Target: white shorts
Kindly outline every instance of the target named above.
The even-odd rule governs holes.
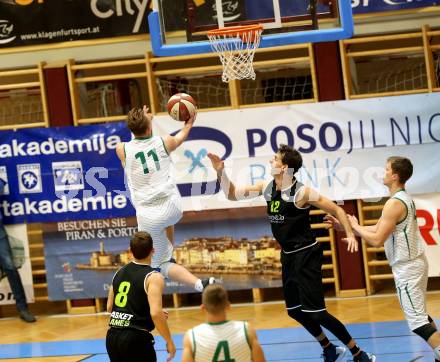
[[[425,255],[424,254],[415,259],[407,262],[403,264],[401,263],[394,265],[392,269],[394,275],[396,288],[400,303],[406,319],[411,330],[414,330],[424,325],[429,323],[426,305],[426,295],[428,279],[428,263]]]
[[[137,210],[138,231],[147,231],[151,236],[153,240],[153,244],[154,252],[151,266],[155,268],[161,268],[161,272],[166,278],[168,275],[168,270],[173,254],[173,245],[168,239],[166,233],[166,228],[177,223],[182,218],[182,207],[180,195],[174,195],[169,198],[156,201],[149,207],[143,207]]]

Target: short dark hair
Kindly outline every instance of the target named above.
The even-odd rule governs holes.
[[[127,126],[134,135],[140,135],[146,132],[146,131],[148,127],[148,121],[147,117],[146,117],[143,109],[139,107],[134,107],[128,112],[127,119]]]
[[[408,158],[397,156],[392,156],[387,159],[387,162],[389,162],[392,170],[393,174],[397,174],[399,177],[399,182],[403,184],[405,184],[408,179],[412,176],[413,172],[413,166],[411,162]]]
[[[130,248],[133,255],[136,259],[143,259],[149,256],[153,248],[153,243],[152,238],[150,234],[146,232],[139,231],[139,232],[134,233],[130,241]]]
[[[283,144],[281,144],[278,149],[279,154],[280,153],[281,157],[281,161],[283,164],[288,165],[289,169],[293,170],[292,175],[294,174],[302,167],[303,163],[302,157],[300,153],[295,149],[287,145]]]
[[[206,309],[209,313],[216,314],[222,312],[227,306],[229,301],[227,292],[222,285],[216,284],[211,284],[206,287],[203,291],[202,296],[202,302]]]

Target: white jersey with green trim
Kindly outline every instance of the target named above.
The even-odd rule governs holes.
[[[173,195],[178,194],[178,190],[171,177],[171,160],[161,137],[157,136],[151,137],[142,137],[136,138],[124,144],[125,160],[125,171],[132,202],[138,213],[138,208],[151,207],[153,201],[171,197]]]
[[[410,195],[404,190],[399,190],[390,198],[398,200],[403,203],[407,211],[406,216],[402,221],[395,225],[395,229],[391,235],[384,244],[385,252],[391,266],[401,263],[404,263],[416,259],[424,253],[424,246],[417,222],[416,211],[415,205]]]
[[[247,333],[247,323],[242,321],[226,321],[218,323],[205,323],[197,326],[190,330],[188,334],[191,341],[193,356],[195,362],[221,362],[219,361],[229,362],[233,361],[238,362],[248,362],[252,361],[251,350]]]

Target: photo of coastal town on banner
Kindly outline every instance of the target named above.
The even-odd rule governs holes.
[[[214,275],[230,290],[270,287],[277,287],[281,285],[280,246],[271,235],[269,227],[264,217],[262,208],[255,208],[253,217],[245,219],[241,217],[196,223],[184,221],[176,226],[174,259],[195,274],[201,277]],[[44,233],[47,273],[49,281],[49,297],[53,300],[61,300],[70,298],[105,297],[114,272],[131,260],[131,254],[128,247],[130,237],[136,230],[136,218],[118,218],[112,219],[72,221],[46,224]],[[323,271],[324,277],[331,281],[333,274],[331,259],[332,255],[332,245],[330,233],[324,226],[318,223],[316,232],[324,250],[324,257],[329,259],[328,264],[324,263]],[[195,290],[167,279],[166,286],[166,293],[189,293]]]

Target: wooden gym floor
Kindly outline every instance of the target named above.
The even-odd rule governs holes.
[[[40,316],[35,324],[26,324],[17,318],[8,318],[0,319],[1,340],[0,351],[0,359],[10,361],[60,362],[81,361],[108,361],[104,340],[107,327],[108,316],[104,313],[91,315],[68,315]],[[361,346],[368,351],[374,352],[378,357],[378,361],[433,361],[432,354],[428,346],[418,337],[412,334],[404,321],[396,296],[392,294],[378,296],[340,299],[336,298],[327,299],[327,309],[343,321]],[[295,322],[287,316],[282,302],[269,302],[258,304],[246,304],[234,305],[229,314],[230,319],[247,320],[256,327],[268,361],[321,361],[319,345]],[[188,328],[203,322],[203,316],[197,307],[169,309],[169,324],[175,339],[176,346],[181,349],[182,335]],[[428,311],[433,318],[440,318],[440,292],[429,292],[428,297]],[[158,336],[156,346],[159,361],[165,360],[165,347],[162,339]],[[180,350],[174,360],[180,361]]]

